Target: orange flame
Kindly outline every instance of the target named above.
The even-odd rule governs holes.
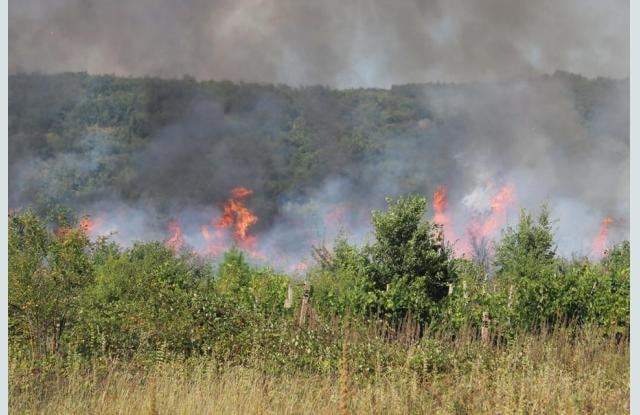
[[[182,230],[180,224],[176,221],[171,221],[168,225],[168,227],[170,234],[169,238],[166,240],[165,245],[173,251],[176,252],[180,250],[184,244],[184,239],[182,234]]]
[[[87,216],[87,217],[82,218],[80,222],[79,227],[81,229],[86,233],[88,234],[93,231],[98,223],[98,221],[94,220]]]
[[[229,237],[227,231],[233,229],[232,237],[237,244],[251,255],[255,257],[264,257],[255,250],[256,242],[255,237],[248,234],[249,227],[258,221],[258,218],[245,206],[244,199],[252,194],[253,191],[244,187],[237,187],[231,190],[231,197],[225,202],[221,216],[211,222],[215,229],[215,233],[211,232],[209,225],[205,224],[201,225],[200,232],[203,238],[206,242],[205,254],[217,256],[226,250],[229,244]]]
[[[232,197],[228,199],[224,206],[223,214],[221,218],[217,221],[216,225],[217,229],[228,228],[234,225],[234,239],[238,242],[245,242],[250,239],[247,235],[248,228],[259,220],[245,205],[243,200],[254,192],[244,187],[232,188]]]
[[[447,195],[447,187],[443,185],[437,187],[433,195],[434,213],[433,221],[437,224],[442,226],[443,235],[445,240],[450,243],[454,243],[455,239],[456,239],[451,225],[451,220],[446,211],[448,202]]]
[[[507,208],[515,201],[515,189],[513,184],[509,183],[500,190],[491,200],[491,212],[488,218],[485,219],[478,229],[479,232],[479,236],[490,237],[506,222],[507,216]]]
[[[79,222],[76,227],[62,227],[55,230],[54,232],[56,236],[62,236],[70,232],[81,232],[88,236],[90,236],[95,230],[98,225],[102,223],[102,218],[92,219],[88,216],[84,216]]]
[[[293,272],[302,273],[306,272],[308,268],[308,266],[304,261],[300,261],[290,267]]]
[[[599,258],[603,256],[608,245],[608,241],[609,231],[610,226],[615,223],[614,219],[610,217],[606,217],[601,221],[598,235],[594,239],[592,243],[591,254],[594,258]]]
[[[244,187],[237,187],[233,189],[232,188],[231,195],[232,193],[232,198],[238,199],[242,199],[253,194],[253,191]]]
[[[476,250],[475,246],[479,243],[491,241],[497,231],[506,223],[508,210],[515,201],[515,187],[511,182],[503,187],[491,198],[489,214],[483,218],[477,218],[473,220],[467,229],[467,233],[465,238],[458,247],[457,253],[472,256]]]
[[[211,255],[216,256],[221,254],[226,249],[225,245],[222,240],[223,238],[222,232],[218,231],[217,230],[215,234],[211,234],[209,226],[203,224],[200,228],[201,234],[207,243],[207,245],[204,251],[204,255]]]
[[[332,208],[329,212],[325,214],[324,219],[324,224],[326,228],[332,229],[344,223],[347,211],[347,207],[344,205],[339,205]]]

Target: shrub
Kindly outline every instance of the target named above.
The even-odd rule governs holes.
[[[176,257],[171,250],[156,242],[135,245],[124,252],[100,253],[104,256],[96,266],[96,282],[85,290],[80,310],[82,319],[75,336],[79,350],[86,354],[103,353],[117,355],[130,355],[141,350],[151,350],[166,346],[168,350],[190,353],[199,350],[202,346],[196,333],[194,306],[200,303],[199,296],[208,297],[212,281],[211,267],[188,255]]]
[[[65,228],[55,235],[49,232],[43,222],[30,210],[19,214],[11,215],[9,219],[9,299],[10,333],[14,341],[20,338],[27,341],[33,357],[43,356],[61,352],[63,338],[78,316],[76,306],[83,288],[93,282],[93,269],[85,251],[91,246],[83,229]]]

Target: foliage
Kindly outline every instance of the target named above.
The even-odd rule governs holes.
[[[203,205],[227,196],[231,182],[259,190],[252,198],[261,221],[256,227],[266,226],[278,215],[279,201],[301,198],[335,176],[348,181],[356,188],[369,188],[372,175],[360,173],[373,161],[377,173],[403,174],[394,178],[398,195],[435,187],[456,172],[458,145],[454,138],[461,135],[464,122],[462,115],[441,105],[458,95],[481,100],[482,84],[429,84],[399,85],[386,89],[359,89],[337,90],[324,87],[299,87],[185,79],[136,78],[70,73],[52,75],[19,73],[9,77],[8,143],[10,182],[10,207],[30,205],[42,216],[61,206],[71,206],[74,214],[83,214],[82,208],[108,195],[127,204],[142,200],[161,211],[168,205]],[[628,119],[623,111],[604,123],[596,115],[605,108],[608,115],[612,101],[628,102],[628,80],[589,79],[561,72],[531,81],[534,87],[563,87],[574,102],[581,124],[595,131],[593,137],[610,136],[618,146],[628,145]],[[580,154],[574,140],[557,137],[557,151]],[[416,161],[387,156],[407,154],[418,145],[425,146]]]
[[[90,241],[82,231],[71,228],[62,229],[55,235],[47,232],[45,226],[30,210],[20,215],[9,215],[9,305],[10,325],[11,333],[29,342],[32,355],[37,356],[50,353],[58,353],[69,326],[73,325],[78,316],[78,305],[83,288],[89,286],[93,281],[93,271],[91,262],[86,253]]]
[[[318,291],[318,300],[326,309],[343,314],[347,311],[365,316],[384,315],[398,322],[410,313],[423,322],[436,315],[439,301],[446,296],[449,284],[456,278],[450,251],[445,244],[439,228],[423,218],[426,207],[426,198],[411,196],[393,201],[389,199],[387,212],[373,211],[372,216],[375,242],[359,249],[349,245],[345,238],[338,238],[329,262],[325,262],[311,278]]]
[[[281,310],[284,303],[289,280],[287,276],[278,274],[268,269],[256,269],[247,263],[242,252],[234,246],[230,251],[226,252],[219,266],[218,275],[215,282],[215,288],[217,293],[227,298],[234,303],[266,313]]]
[[[153,350],[164,347],[189,353],[202,348],[202,340],[198,328],[196,305],[200,294],[206,296],[212,278],[210,268],[195,258],[175,257],[172,251],[158,243],[137,244],[123,252],[110,252],[96,266],[96,282],[85,291],[80,310],[82,317],[75,333],[75,339],[81,352],[86,354],[101,353],[130,356],[140,350]]]
[[[414,313],[422,322],[435,313],[437,302],[447,295],[448,284],[454,282],[456,277],[451,258],[452,254],[444,242],[442,234],[437,226],[422,218],[426,208],[426,198],[414,196],[398,199],[395,203],[388,199],[389,206],[387,212],[373,212],[372,220],[376,242],[363,248],[368,260],[367,270],[377,289],[384,290],[384,307],[394,315],[401,317],[408,312]]]
[[[496,276],[488,275],[483,266],[466,259],[452,259],[437,227],[424,219],[425,198],[410,197],[390,202],[387,212],[373,212],[374,241],[360,248],[350,245],[344,236],[337,240],[332,250],[316,249],[318,265],[308,273],[314,289],[310,304],[315,313],[304,330],[297,327],[301,285],[272,270],[253,266],[236,247],[227,252],[214,273],[211,262],[187,252],[175,253],[158,242],[139,243],[125,249],[104,237],[91,242],[81,227],[58,227],[55,232],[31,211],[11,214],[9,224],[9,265],[10,340],[12,357],[46,365],[52,357],[67,362],[117,358],[145,364],[166,361],[170,356],[187,358],[207,355],[228,363],[244,365],[257,360],[271,373],[289,370],[328,374],[338,369],[342,347],[343,325],[348,324],[353,335],[366,340],[350,351],[355,376],[364,376],[398,363],[398,356],[387,349],[389,340],[403,346],[423,339],[426,343],[406,360],[409,367],[428,367],[430,372],[447,370],[449,360],[441,346],[424,337],[428,332],[469,331],[474,337],[484,311],[490,312],[492,330],[503,341],[513,342],[523,333],[546,327],[598,327],[625,339],[629,329],[629,242],[613,247],[599,263],[583,259],[566,260],[555,256],[553,237],[545,208],[536,221],[524,210],[517,227],[507,229],[495,256]],[[284,306],[289,285],[294,293],[293,309]]]

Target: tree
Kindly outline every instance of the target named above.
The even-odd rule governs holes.
[[[317,155],[313,148],[311,138],[311,133],[304,118],[305,117],[299,116],[293,122],[291,129],[287,138],[287,142],[290,147],[290,154],[289,169],[294,190],[299,191],[309,184],[314,175],[317,164]]]
[[[29,344],[33,358],[61,352],[60,345],[67,328],[72,325],[77,316],[77,303],[83,288],[93,281],[93,270],[86,252],[90,247],[90,243],[82,228],[63,228],[55,236],[48,232],[43,222],[38,219],[32,211],[10,216],[9,225],[9,311],[13,335],[25,334]]]
[[[554,239],[550,221],[548,207],[543,205],[537,221],[533,219],[532,215],[525,210],[521,211],[519,222],[516,228],[509,227],[504,231],[503,239],[496,252],[494,263],[497,267],[497,272],[499,276],[515,279],[532,278],[537,276],[554,263],[555,253]]]
[[[447,295],[449,283],[454,281],[456,277],[450,251],[445,244],[440,227],[422,219],[427,205],[425,197],[411,196],[406,198],[401,198],[394,202],[388,198],[388,212],[373,212],[372,219],[376,242],[364,247],[364,253],[368,260],[367,274],[379,291],[383,291],[384,307],[398,317],[412,311],[420,319],[424,320],[434,313],[437,302]]]
[[[521,211],[519,222],[516,228],[508,227],[504,233],[502,242],[497,249],[494,263],[497,268],[496,276],[504,289],[509,291],[512,284],[515,288],[514,311],[517,318],[515,323],[520,324],[525,327],[535,327],[542,323],[553,323],[557,317],[563,317],[562,299],[564,282],[564,276],[559,267],[555,257],[555,245],[547,206],[543,205],[536,222],[526,210]]]

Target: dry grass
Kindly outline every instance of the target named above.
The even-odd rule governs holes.
[[[350,379],[348,412],[360,414],[450,413],[461,414],[467,413],[516,414],[522,413],[611,414],[629,412],[629,342],[618,343],[614,340],[583,335],[572,342],[566,332],[548,335],[528,336],[507,347],[485,349],[460,365],[454,360],[450,370],[439,374],[411,375],[401,367],[389,373],[378,373],[365,379]],[[340,413],[345,382],[339,375],[268,375],[256,369],[241,367],[218,368],[212,361],[202,361],[195,364],[173,363],[160,364],[144,374],[130,367],[115,365],[97,375],[96,371],[67,370],[65,375],[51,376],[36,375],[14,362],[10,372],[10,408],[12,413],[62,414],[67,413],[111,414],[332,414]],[[451,342],[451,347],[459,357],[467,350],[479,350],[473,340]]]

